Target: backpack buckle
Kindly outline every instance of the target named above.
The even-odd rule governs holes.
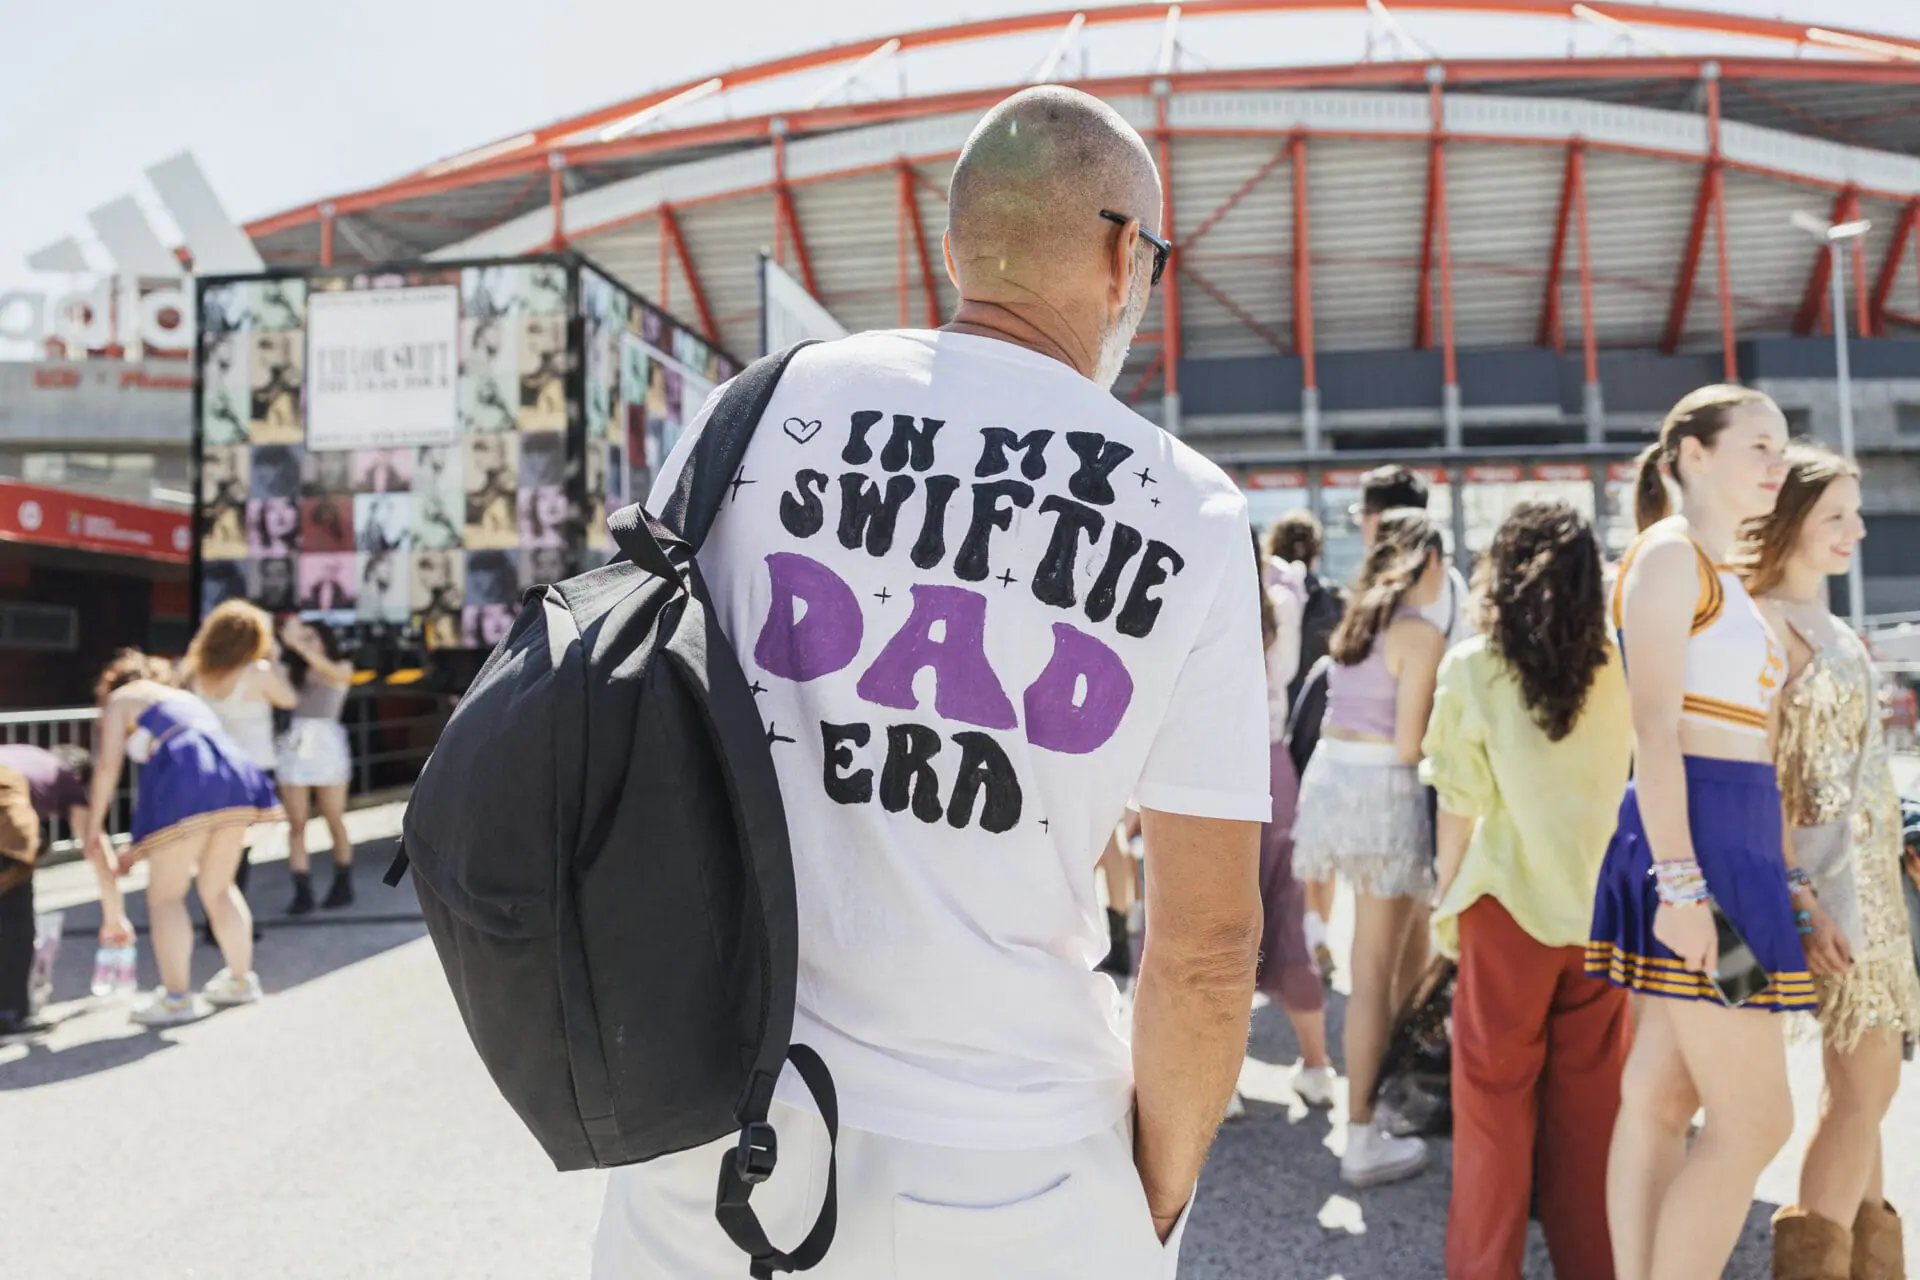
[[[735,1154],[735,1169],[741,1181],[749,1185],[757,1185],[768,1180],[774,1172],[777,1161],[777,1136],[773,1126],[768,1121],[752,1122],[743,1127]]]

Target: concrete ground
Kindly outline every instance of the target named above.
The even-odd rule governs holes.
[[[84,865],[45,870],[38,887],[40,909],[68,909],[54,996],[63,1023],[41,1041],[0,1043],[0,1203],[8,1223],[0,1276],[40,1280],[406,1277],[410,1279],[583,1277],[604,1175],[557,1175],[495,1092],[466,1039],[430,943],[425,940],[411,889],[380,886],[398,810],[350,815],[362,869],[356,906],[291,923],[278,915],[288,893],[284,864],[270,847],[257,867],[253,895],[267,929],[256,963],[272,998],[183,1028],[147,1034],[127,1023],[124,1003],[86,995],[96,914]],[[1183,1257],[1182,1280],[1428,1280],[1439,1275],[1448,1188],[1444,1143],[1430,1172],[1399,1186],[1351,1194],[1337,1180],[1338,1115],[1307,1111],[1290,1094],[1292,1037],[1278,1009],[1260,1008],[1242,1081],[1250,1114],[1224,1128],[1205,1176]],[[1766,1276],[1766,1222],[1775,1205],[1790,1198],[1819,1086],[1818,1051],[1804,1044],[1792,1052],[1799,1131],[1763,1181],[1730,1277]],[[1920,1091],[1909,1079],[1887,1128],[1889,1196],[1899,1205],[1920,1206]],[[1536,1237],[1527,1275],[1552,1275]],[[196,953],[197,981],[219,966],[214,951]],[[1903,782],[1920,786],[1920,761],[1903,765]],[[1331,1010],[1336,1046],[1343,997],[1336,991]]]

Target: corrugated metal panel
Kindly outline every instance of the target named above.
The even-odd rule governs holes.
[[[1208,226],[1226,203],[1286,146],[1284,138],[1178,139],[1172,157],[1176,229],[1183,267],[1191,270],[1180,286],[1184,352],[1189,357],[1259,354],[1290,348],[1292,203],[1290,167],[1283,162],[1273,168],[1241,200]],[[1197,281],[1202,279],[1234,305],[1229,309]],[[1237,307],[1267,332],[1260,334],[1232,311]]]
[[[1826,212],[1826,197],[1768,179],[1729,170],[1724,176],[1729,267],[1733,291],[1736,335],[1750,331],[1781,333],[1791,327],[1818,247],[1813,239],[1789,223],[1790,214],[1801,207]],[[1709,235],[1696,291],[1686,327],[1685,346],[1708,349],[1721,343],[1716,250]]]
[[[1565,151],[1560,148],[1499,146],[1453,143],[1447,147],[1447,187],[1454,303],[1455,342],[1460,347],[1528,345],[1535,342],[1565,166]]]
[[[1599,345],[1650,347],[1657,343],[1663,330],[1699,184],[1700,166],[1597,151],[1587,155],[1586,173],[1593,265],[1595,330]],[[1576,294],[1565,311],[1569,345],[1580,340],[1580,314]],[[1695,291],[1710,287],[1704,269]]]
[[[899,210],[897,173],[886,172],[814,184],[794,189],[796,215],[803,231],[825,307],[848,329],[856,331],[897,327],[898,321]],[[798,263],[790,258],[787,267],[797,273]]]
[[[1309,147],[1309,206],[1314,276],[1316,344],[1322,350],[1398,349],[1410,346],[1414,333],[1417,272],[1426,195],[1426,145],[1422,143],[1315,140]]]

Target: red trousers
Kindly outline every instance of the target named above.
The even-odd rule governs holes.
[[[1583,947],[1547,947],[1527,934],[1496,899],[1485,896],[1461,915],[1459,976],[1452,1017],[1453,1182],[1446,1243],[1447,1280],[1520,1280],[1530,1202],[1535,1199],[1558,1280],[1614,1280],[1604,1192],[1608,1155],[1630,1039],[1628,992],[1585,974]]]

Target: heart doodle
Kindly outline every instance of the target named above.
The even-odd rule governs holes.
[[[822,424],[820,420],[804,421],[796,417],[789,417],[782,425],[783,432],[797,443],[805,444],[811,441],[821,430]]]

